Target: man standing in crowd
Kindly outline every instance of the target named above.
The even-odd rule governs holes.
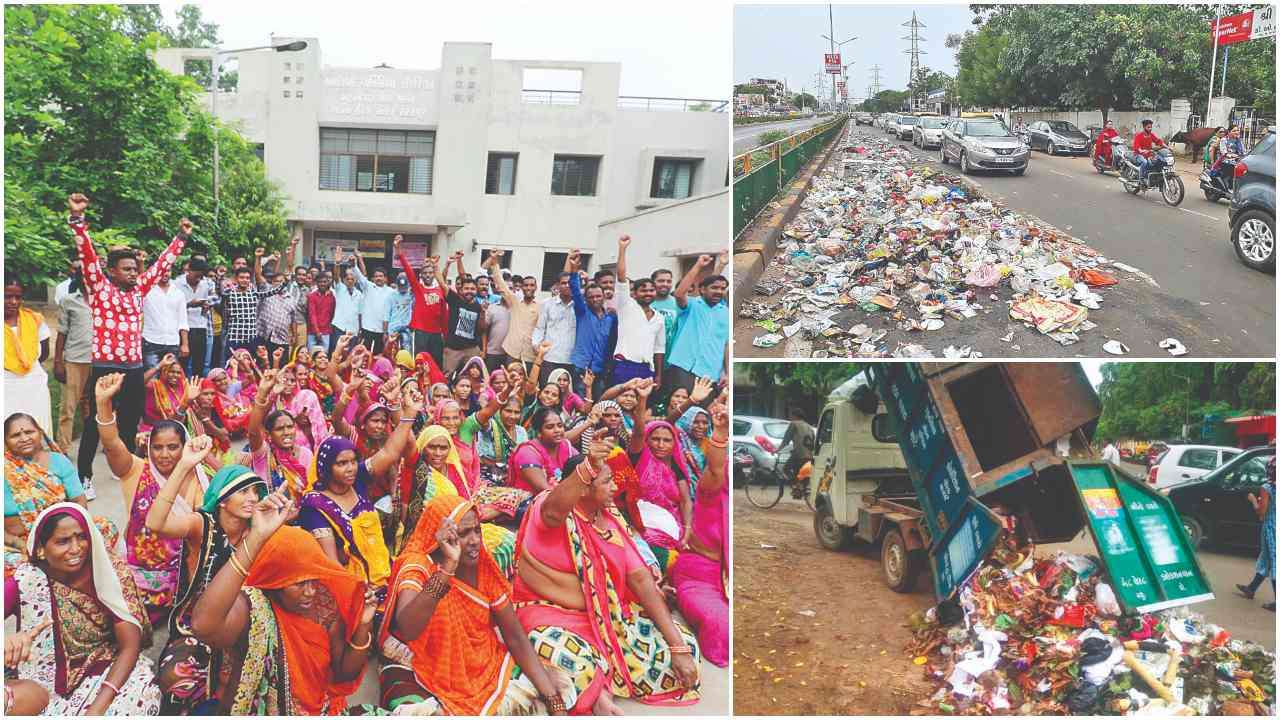
[[[443,267],[436,265],[436,280],[442,286],[447,286],[445,276],[449,263],[456,263],[458,275],[455,288],[450,288],[445,296],[448,307],[448,324],[445,342],[443,371],[450,375],[471,357],[480,355],[480,338],[485,330],[485,322],[482,305],[476,300],[476,280],[464,272],[462,251],[457,251],[446,260]]]
[[[261,289],[254,286],[253,275],[262,276],[261,267],[264,250],[256,247],[255,252],[255,264],[252,272],[246,265],[235,269],[234,285],[224,294],[223,305],[225,314],[224,325],[226,351],[229,357],[234,350],[245,349],[251,351],[262,342],[259,332],[258,314],[261,301],[267,297],[276,295],[286,290],[283,284],[269,288],[265,286]]]
[[[184,274],[173,282],[186,300],[189,354],[186,370],[193,377],[203,377],[205,373],[208,344],[210,340],[210,319],[218,298],[213,282],[205,277],[208,267],[206,260],[203,256],[194,256],[186,265]]]
[[[398,347],[407,350],[412,350],[412,340],[410,328],[414,303],[414,297],[410,290],[409,284],[406,274],[402,272],[397,275],[395,286],[396,291],[392,295],[388,307],[388,339],[394,336],[398,341]]]
[[[444,335],[449,320],[448,307],[445,300],[446,290],[436,282],[435,258],[424,259],[421,279],[401,249],[402,235],[396,235],[393,242],[394,251],[407,278],[414,296],[413,309],[410,325],[414,340],[412,348],[414,353],[428,352],[439,366],[443,364]]]
[[[663,316],[651,307],[656,294],[655,283],[651,278],[642,277],[632,282],[628,282],[626,253],[631,241],[630,235],[623,235],[618,242],[617,271],[616,277],[618,305],[616,346],[614,352],[614,365],[610,385],[622,384],[634,378],[652,378],[661,387],[666,334],[666,328]]]
[[[602,289],[605,309],[612,312],[616,312],[617,308],[617,299],[615,293],[616,277],[613,271],[608,269],[601,269],[596,272],[593,277],[593,282]]]
[[[333,272],[334,278],[334,290],[336,298],[335,311],[330,339],[330,353],[336,344],[337,337],[348,334],[357,335],[360,329],[360,310],[363,300],[363,294],[356,286],[356,277],[354,273],[354,263],[349,269],[342,266],[343,252],[339,246],[335,251]]]
[[[259,309],[260,333],[268,348],[268,353],[273,356],[277,349],[283,350],[287,355],[292,339],[292,312],[296,304],[296,294],[297,288],[290,278],[292,261],[298,238],[294,238],[290,243],[286,252],[287,261],[277,253],[272,256],[272,263],[265,272],[260,270],[261,264],[254,266],[258,273],[258,280],[262,288],[276,291],[263,297]]]
[[[486,330],[482,341],[483,357],[487,369],[491,371],[496,368],[505,366],[507,357],[503,349],[503,344],[510,330],[511,311],[500,293],[489,294],[489,301],[484,304]],[[481,274],[476,279],[481,289],[477,292],[486,293],[491,282],[490,276]],[[494,285],[500,279],[505,271],[491,263],[489,269],[494,279]],[[490,260],[494,259],[491,253]]]
[[[118,249],[109,252],[104,273],[89,235],[84,215],[90,199],[76,192],[68,198],[69,224],[76,234],[86,298],[91,311],[94,331],[92,351],[93,369],[88,382],[90,407],[96,407],[94,386],[98,378],[114,373],[124,374],[122,389],[113,399],[114,417],[121,438],[131,452],[135,450],[138,423],[142,415],[145,390],[141,330],[143,297],[173,266],[192,232],[192,222],[184,217],[180,222],[180,231],[147,271],[139,275],[137,258],[134,250]],[[91,478],[98,444],[97,424],[88,422],[78,452],[79,475],[83,478]]]
[[[569,272],[569,261],[567,256],[565,267],[553,289],[553,297],[541,303],[538,319],[531,337],[533,347],[538,347],[545,341],[550,342],[551,346],[542,358],[540,384],[553,370],[562,369],[572,373],[574,369],[571,360],[576,340],[576,317],[574,309],[573,296],[569,284],[570,277],[574,274]]]
[[[311,274],[305,265],[295,266],[293,274],[294,286],[292,292],[294,303],[291,308],[292,338],[291,345],[296,347],[306,345],[308,332],[307,327],[307,302],[312,289],[313,283]]]
[[[165,355],[172,354],[181,359],[189,358],[187,296],[170,280],[167,272],[158,278],[157,283],[145,294],[143,304],[142,334],[144,367],[148,369],[157,366]]]
[[[489,273],[507,311],[509,318],[506,334],[501,343],[501,353],[509,359],[522,361],[528,365],[536,360],[535,344],[531,338],[539,316],[539,303],[536,298],[537,288],[537,278],[531,275],[521,278],[515,276],[509,284],[500,268],[503,250],[493,250],[490,256]],[[519,288],[520,298],[512,290],[513,286]]]
[[[667,269],[659,269],[653,271],[650,276],[655,286],[655,298],[650,306],[663,316],[665,328],[665,346],[669,352],[674,344],[677,332],[679,308],[672,293],[674,286],[673,273]]]
[[[336,341],[332,340],[333,329],[332,324],[334,319],[337,299],[332,287],[333,276],[326,272],[319,272],[315,278],[315,289],[307,295],[307,346],[322,346],[327,352],[331,352]]]
[[[360,342],[375,354],[381,352],[387,331],[387,321],[389,304],[395,290],[388,285],[386,272],[380,268],[375,268],[372,273],[372,282],[365,276],[363,257],[357,252],[354,256],[356,263],[349,268],[349,272],[354,274],[354,282],[364,296],[360,304]]]
[[[692,389],[694,380],[699,377],[724,381],[726,374],[730,323],[729,310],[725,299],[728,283],[723,275],[716,274],[702,277],[715,260],[711,255],[701,255],[692,270],[682,278],[674,294],[680,312],[678,336],[669,355],[665,374],[668,392],[678,386]],[[688,293],[696,285],[701,288],[701,296],[690,298]]]
[[[55,299],[58,309],[59,323],[53,363],[53,373],[57,381],[63,384],[56,437],[56,441],[66,452],[72,443],[76,410],[84,405],[86,385],[92,370],[92,349],[93,327],[91,310],[85,299],[83,280],[80,272],[78,259],[73,259],[70,265],[70,276],[55,288]],[[97,495],[86,477],[83,481],[86,499],[93,500]],[[84,414],[84,419],[88,421],[90,415]]]
[[[616,315],[605,308],[604,289],[593,283],[584,290],[581,286],[583,275],[580,271],[581,255],[579,250],[575,249],[569,253],[570,288],[576,320],[575,342],[570,362],[574,365],[575,384],[580,387],[584,386],[584,374],[590,372],[593,377],[592,398],[598,398],[605,379],[605,362],[609,356],[609,339],[616,320]]]

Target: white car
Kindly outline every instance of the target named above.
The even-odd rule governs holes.
[[[1223,446],[1197,445],[1171,445],[1149,468],[1147,482],[1158,490],[1162,490],[1176,484],[1198,479],[1232,459],[1242,451],[1238,448]]]
[[[749,451],[756,462],[767,461],[765,465],[770,467],[789,425],[789,421],[783,419],[746,415],[735,415],[731,420],[732,440],[735,448],[744,447]],[[780,463],[784,463],[791,450],[787,447],[780,458]],[[763,437],[771,447],[765,447],[757,440]]]

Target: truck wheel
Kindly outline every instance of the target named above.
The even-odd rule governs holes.
[[[882,542],[882,568],[887,583],[891,590],[901,593],[908,593],[912,591],[921,566],[921,560],[919,554],[909,550],[899,530],[895,528],[890,530],[885,536]]]
[[[836,520],[830,507],[827,503],[823,503],[814,515],[813,523],[815,534],[820,545],[826,550],[837,551],[847,548],[852,535],[848,529],[840,525]]]

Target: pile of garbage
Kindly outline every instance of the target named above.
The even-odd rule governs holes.
[[[1124,615],[1096,559],[1062,552],[1051,558],[1035,559],[1031,550],[1015,548],[1007,537],[953,598],[910,618],[914,638],[908,650],[937,691],[919,702],[917,714],[1134,715],[1275,715],[1275,656],[1257,644],[1230,637],[1230,633],[1183,606],[1141,616]]]
[[[1109,260],[1065,233],[976,195],[959,177],[937,173],[912,152],[888,140],[850,131],[836,161],[814,180],[797,216],[783,231],[778,252],[751,298],[742,303],[739,315],[764,331],[752,341],[759,347],[772,347],[799,334],[812,344],[814,357],[938,357],[926,344],[929,333],[954,323],[998,313],[1066,346],[1080,341],[1081,334],[1097,327],[1088,317],[1104,303],[1103,289],[1120,283],[1117,270],[1156,284],[1139,269]],[[949,347],[941,352],[946,357],[982,357],[973,347]],[[890,349],[890,335],[895,328],[908,334]],[[1013,344],[1013,331],[1000,339]]]

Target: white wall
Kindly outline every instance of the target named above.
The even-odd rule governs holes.
[[[628,263],[638,276],[659,268],[672,270],[678,279],[684,267],[701,254],[715,255],[725,250],[731,233],[730,212],[731,188],[723,188],[713,192],[607,221],[599,226],[596,244],[598,249],[597,264],[611,264],[616,262],[618,237],[629,234],[634,240],[628,252]]]

